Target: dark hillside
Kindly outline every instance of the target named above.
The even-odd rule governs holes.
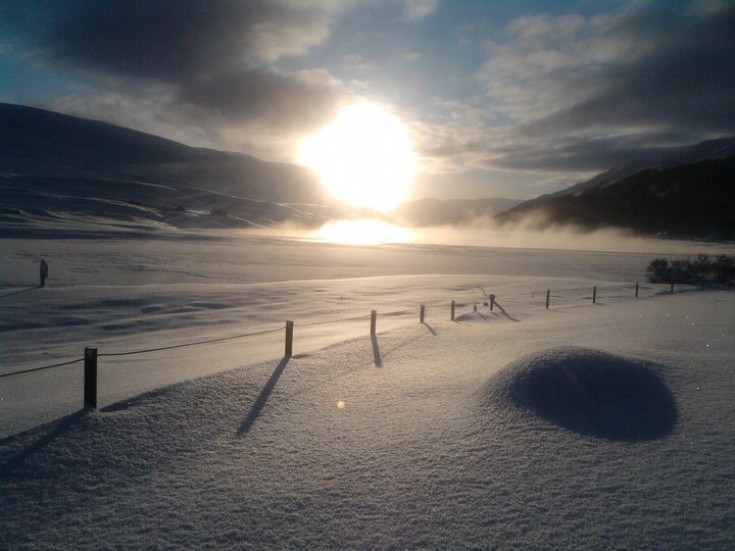
[[[545,196],[526,202],[496,217],[500,223],[515,223],[532,216],[538,226],[572,224],[591,230],[607,226],[627,228],[643,234],[663,234],[673,236],[730,239],[735,237],[735,156],[724,159],[709,160],[660,170],[646,169],[606,187],[591,189],[578,195]]]
[[[340,214],[340,207],[328,197],[312,172],[299,166],[266,162],[247,155],[193,147],[140,132],[104,123],[17,105],[0,104],[0,220],[3,235],[25,235],[31,226],[45,228],[52,222],[76,221],[85,223],[114,224],[122,223],[148,229],[169,227],[206,228],[267,226],[285,223],[313,226]]]
[[[115,179],[139,179],[150,183],[199,188],[236,194],[263,201],[292,202],[325,202],[327,198],[312,173],[300,167],[276,163],[269,163],[247,155],[190,147],[170,140],[109,124],[18,105],[0,104],[0,172],[11,174],[57,177],[70,176],[99,177]]]

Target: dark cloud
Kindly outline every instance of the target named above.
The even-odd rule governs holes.
[[[336,91],[329,86],[330,76],[317,71],[292,74],[284,74],[273,71],[253,69],[187,82],[181,89],[181,101],[186,102],[236,121],[244,121],[257,117],[265,122],[284,128],[295,124],[308,126],[317,124],[331,115],[335,107]]]
[[[247,34],[240,25],[246,29],[263,16],[260,3],[253,3],[256,8],[245,12],[229,2],[218,4],[215,10],[205,2],[148,2],[134,0],[130,2],[78,4],[44,38],[53,59],[112,74],[178,82],[198,77],[209,71],[241,65],[247,54]]]
[[[303,53],[326,38],[334,12],[327,3],[306,8],[296,2],[276,2],[265,0],[104,0],[42,0],[34,2],[8,0],[1,12],[9,28],[21,40],[41,48],[49,59],[95,71],[106,72],[119,76],[138,77],[178,82],[194,79],[217,72],[255,66],[260,62]]]
[[[486,150],[488,148],[480,143],[451,143],[447,141],[439,145],[433,146],[420,144],[416,151],[421,155],[437,159],[450,158],[460,155],[468,154]]]
[[[613,28],[609,33],[633,42],[650,43],[654,38],[657,42],[648,55],[631,61],[621,59],[588,76],[589,80],[586,84],[599,90],[594,96],[535,123],[538,129],[576,130],[587,127],[649,127],[658,131],[663,128],[687,128],[692,135],[705,135],[733,132],[735,128],[735,59],[735,7],[706,18],[686,18],[681,14],[653,17],[649,14],[628,17]]]
[[[604,170],[619,163],[653,154],[672,146],[690,144],[735,133],[735,6],[708,12],[697,11],[695,3],[671,3],[657,9],[635,6],[626,12],[583,20],[539,18],[528,18],[511,26],[517,34],[510,44],[496,51],[485,68],[484,78],[490,98],[499,102],[502,111],[515,122],[504,135],[504,142],[513,144],[503,149],[490,146],[484,166],[537,170]]]
[[[96,81],[99,94],[107,96],[123,82],[125,91],[134,103],[136,94],[140,103],[148,102],[146,95],[157,86],[167,91],[158,101],[169,114],[181,109],[182,119],[197,124],[236,124],[243,121],[275,126],[287,131],[297,128],[311,128],[330,114],[338,98],[334,79],[324,71],[286,73],[274,70],[269,64],[282,57],[303,54],[326,38],[340,4],[326,2],[307,3],[287,0],[104,0],[41,0],[34,2],[8,0],[0,9],[0,17],[14,37],[13,46],[17,51],[36,51],[35,59],[80,71]]]
[[[576,138],[560,139],[554,145],[544,141],[536,144],[517,145],[493,150],[496,157],[485,165],[489,168],[501,168],[511,170],[555,171],[564,172],[574,171],[579,172],[602,171],[627,162],[664,156],[676,148],[663,146],[652,146],[651,142],[667,141],[665,137],[655,138],[648,136],[631,135],[606,138],[574,139]]]

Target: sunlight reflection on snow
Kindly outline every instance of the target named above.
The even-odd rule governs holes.
[[[313,238],[319,241],[353,245],[373,245],[391,243],[412,243],[412,230],[394,225],[375,219],[363,219],[361,220],[340,220],[328,223],[314,232]]]

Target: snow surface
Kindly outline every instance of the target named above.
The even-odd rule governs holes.
[[[415,245],[353,247],[240,234],[165,235],[155,239],[5,239],[0,252],[0,547],[9,549],[518,548],[591,548],[724,549],[735,546],[735,292],[642,284],[646,264],[661,254]],[[82,358],[85,345],[99,348],[99,410],[82,412]],[[284,320],[295,321],[294,357],[284,358]],[[51,275],[45,288],[35,287],[40,257],[48,259]],[[378,310],[377,335],[369,335],[370,310]],[[9,376],[2,375],[70,361],[69,365]],[[491,312],[484,292],[496,294],[498,304]],[[451,299],[456,301],[456,321],[449,321]],[[428,307],[423,325],[418,317],[420,303]],[[635,281],[642,282],[639,300],[633,297]],[[551,308],[545,310],[546,289],[551,289]]]

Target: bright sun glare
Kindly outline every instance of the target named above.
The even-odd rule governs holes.
[[[314,238],[321,241],[353,245],[372,245],[388,243],[411,243],[413,231],[389,224],[380,220],[370,219],[362,220],[341,220],[327,223],[314,233]]]
[[[406,129],[399,119],[376,105],[368,103],[361,103],[345,108],[333,122],[316,134],[303,141],[299,148],[299,162],[315,170],[326,189],[337,198],[351,205],[371,208],[384,213],[389,211],[405,199],[413,182],[415,167],[415,159],[410,138]]]

